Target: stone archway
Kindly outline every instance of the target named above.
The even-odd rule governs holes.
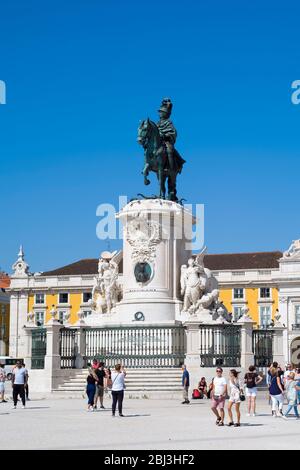
[[[300,337],[297,337],[292,340],[290,348],[291,356],[291,361],[294,366],[298,368],[300,368]]]

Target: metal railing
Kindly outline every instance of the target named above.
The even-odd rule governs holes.
[[[31,369],[44,369],[46,351],[47,341],[47,333],[45,328],[39,328],[32,330],[32,352]]]
[[[120,327],[98,328],[89,329],[85,331],[86,347],[85,359],[87,364],[95,358],[103,361],[107,366],[112,367],[118,362],[128,368],[169,368],[178,367],[184,362],[185,356],[185,331],[183,327],[179,326],[144,326],[137,326],[135,327]]]
[[[64,328],[60,330],[60,349],[61,365],[61,369],[74,369],[76,366],[76,356],[78,352],[78,330]]]
[[[202,367],[214,367],[218,366],[227,367],[240,367],[241,363],[241,325],[225,325],[200,325],[199,329],[200,341],[200,362]]]
[[[266,328],[262,329],[253,330],[252,337],[252,345],[254,357],[254,365],[258,367],[268,367],[273,361],[273,340],[274,332],[271,330]]]

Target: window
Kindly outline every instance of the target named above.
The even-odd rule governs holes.
[[[67,293],[60,293],[59,296],[59,304],[68,304],[69,300],[69,294]]]
[[[233,271],[232,274],[232,276],[236,276],[237,277],[241,276],[245,276],[245,272],[243,271]]]
[[[44,304],[45,302],[45,295],[43,294],[36,294],[35,297],[35,304]]]
[[[35,315],[35,321],[37,326],[43,326],[44,324],[44,316],[45,316],[44,312],[36,312]]]
[[[243,307],[241,306],[234,306],[233,311],[233,321],[236,322],[243,316],[243,310],[242,312]]]
[[[244,289],[242,288],[234,288],[233,291],[233,298],[236,299],[244,299]]]
[[[300,305],[296,305],[295,308],[295,321],[296,325],[299,325],[300,327]]]
[[[0,328],[0,339],[4,339],[6,335],[6,327],[5,325],[1,325]]]
[[[92,293],[88,292],[84,292],[83,295],[83,303],[88,303],[90,299],[91,300],[92,298]]]
[[[260,326],[264,327],[268,327],[271,323],[272,319],[271,307],[269,306],[262,306],[264,307],[260,307]]]
[[[65,320],[65,316],[66,312],[64,311],[59,311],[58,314],[58,319],[61,324],[63,324]]]
[[[271,289],[269,288],[260,288],[260,298],[263,299],[267,298],[267,299],[271,298]]]

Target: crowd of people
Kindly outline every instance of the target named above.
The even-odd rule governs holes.
[[[17,361],[15,365],[12,370],[11,375],[13,402],[13,409],[16,409],[19,401],[21,400],[23,410],[24,409],[29,398],[29,391],[28,380],[29,376],[25,364],[21,361]],[[0,403],[7,403],[7,400],[5,398],[5,383],[7,382],[8,378],[7,374],[3,365],[0,363]]]
[[[88,411],[93,411],[97,409],[98,399],[100,402],[100,409],[104,409],[103,399],[104,399],[104,391],[110,391],[112,399],[112,416],[115,417],[117,405],[118,407],[118,412],[120,417],[123,417],[123,404],[125,385],[126,369],[119,364],[115,364],[115,368],[112,372],[109,368],[105,367],[105,364],[94,359],[92,363],[88,368],[87,385],[86,391],[88,399]]]
[[[224,426],[225,422],[225,409],[227,409],[228,417],[228,426],[240,427],[241,423],[241,415],[240,406],[242,402],[247,400],[247,417],[256,417],[256,409],[257,387],[263,380],[262,374],[257,373],[256,366],[251,366],[242,380],[240,376],[241,373],[234,369],[230,369],[228,381],[223,375],[223,369],[217,366],[216,375],[208,385],[206,379],[202,376],[197,388],[193,390],[192,399],[202,399],[206,398],[211,400],[211,409],[216,418],[216,426]],[[298,405],[300,404],[300,369],[294,369],[291,363],[286,365],[285,371],[275,362],[269,366],[267,373],[266,381],[269,403],[271,406],[271,412],[273,417],[281,417],[287,420],[293,409],[295,418],[299,419]],[[189,375],[186,366],[182,365],[183,404],[189,404],[188,393],[188,388],[190,381]],[[284,412],[283,409],[285,402],[288,406]],[[233,415],[233,409],[235,412],[235,421]],[[226,408],[226,400],[229,401]]]

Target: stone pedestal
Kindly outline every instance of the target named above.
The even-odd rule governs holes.
[[[181,307],[180,286],[180,268],[187,260],[191,254],[190,246],[193,220],[192,214],[177,203],[158,199],[148,200],[135,200],[126,205],[118,215],[123,225],[123,298],[116,308],[116,314],[112,316],[112,321],[128,324],[136,320],[135,315],[139,311],[142,315],[145,323],[164,324],[174,323],[177,315],[179,315]]]
[[[248,316],[242,316],[238,322],[241,326],[241,368],[248,372],[249,366],[254,365],[254,357],[252,341],[252,337],[254,322]]]
[[[283,327],[274,327],[273,329],[274,333],[273,344],[273,361],[278,363],[279,364],[283,367],[286,361],[284,349],[284,332],[287,330]]]
[[[55,387],[55,383],[56,371],[60,370],[61,360],[59,348],[60,348],[60,330],[63,326],[56,320],[54,319],[49,321],[46,326],[47,334],[47,341],[45,361],[44,369],[45,371],[45,389],[51,390]]]

